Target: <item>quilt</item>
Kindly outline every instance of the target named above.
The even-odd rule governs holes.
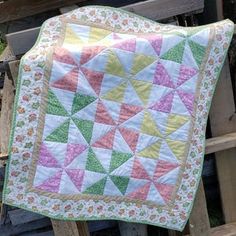
[[[216,84],[233,32],[234,24],[228,20],[204,26],[186,28],[177,26],[160,24],[122,10],[106,7],[90,6],[80,8],[66,14],[49,19],[43,25],[36,44],[21,60],[16,95],[10,144],[11,150],[6,176],[3,198],[4,203],[42,214],[56,219],[75,220],[89,220],[112,219],[149,224],[179,230],[183,229],[189,217],[200,178],[204,154],[205,132],[209,108]]]

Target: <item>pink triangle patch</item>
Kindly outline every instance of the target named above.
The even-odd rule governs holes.
[[[115,48],[121,49],[126,51],[135,52],[136,48],[136,39],[133,38],[125,40],[113,45],[114,49]]]
[[[119,130],[122,136],[132,151],[135,152],[139,137],[139,133],[132,130],[127,129],[123,128],[119,128]]]
[[[115,134],[116,129],[112,129],[103,136],[92,145],[94,147],[100,148],[111,149],[113,148],[113,145]]]
[[[144,200],[146,200],[147,196],[148,195],[151,184],[150,182],[148,183],[147,183],[143,186],[133,192],[129,194],[128,193],[128,197],[135,199]]]
[[[178,80],[177,85],[178,86],[182,85],[184,83],[195,75],[197,74],[197,70],[193,68],[182,65],[181,65],[180,69],[179,76]]]
[[[69,51],[64,48],[58,47],[56,47],[53,54],[53,60],[54,60],[67,64],[73,65],[77,65],[75,61],[71,55]]]
[[[60,165],[56,159],[56,158],[52,156],[52,155],[48,150],[47,148],[43,143],[40,148],[38,163],[38,165],[44,166],[47,167],[52,167],[56,168],[60,167]]]
[[[160,55],[161,48],[162,46],[162,42],[163,40],[161,36],[153,35],[148,35],[146,38],[151,44],[153,48],[157,54],[158,55]]]
[[[84,170],[78,169],[66,169],[65,171],[72,181],[78,190],[81,191],[81,188],[84,176]]]
[[[150,178],[147,172],[142,165],[136,158],[134,161],[134,163],[131,175],[132,178],[143,179],[150,180]]]
[[[97,55],[107,47],[103,46],[91,46],[89,47],[84,47],[82,50],[81,58],[80,60],[80,64],[82,65],[86,63]]]
[[[115,125],[115,123],[110,115],[107,111],[105,107],[101,101],[99,99],[98,105],[97,103],[97,108],[95,118],[95,122],[109,125]]]
[[[156,69],[153,82],[155,84],[160,85],[171,88],[175,88],[175,86],[168,73],[164,66],[162,64],[158,63]]]
[[[66,157],[64,162],[64,166],[67,166],[68,165],[79,155],[87,148],[87,146],[82,144],[68,144],[67,147],[67,152]]]
[[[171,92],[162,97],[159,101],[152,106],[150,108],[154,110],[163,112],[168,113],[170,113],[172,106],[172,104],[174,96],[174,91],[171,91]]]
[[[143,110],[143,108],[138,106],[126,104],[122,104],[120,110],[119,121],[118,123],[120,124],[126,121],[135,115]]]
[[[96,93],[98,95],[99,95],[101,88],[102,81],[103,79],[104,73],[100,72],[98,72],[90,70],[87,69],[82,67],[81,70],[85,76],[91,86]]]
[[[171,200],[171,196],[173,192],[174,186],[172,185],[163,184],[159,183],[154,183],[155,186],[158,191],[162,197],[165,202],[167,202]]]
[[[113,33],[113,38],[114,40],[118,40],[122,38],[115,33]]]
[[[58,80],[54,81],[51,86],[57,88],[64,90],[67,90],[72,92],[76,92],[77,88],[78,78],[78,70],[77,68],[72,70],[63,77]]]
[[[191,114],[193,113],[194,107],[194,102],[195,98],[194,94],[188,93],[181,90],[179,90],[177,91],[180,98],[190,113]]]
[[[153,176],[153,180],[156,181],[161,177],[179,166],[178,164],[165,161],[161,160],[158,160],[156,168]]]
[[[58,193],[59,191],[60,183],[62,174],[62,170],[59,171],[53,176],[44,181],[43,183],[37,186],[36,187],[36,188],[46,191],[50,192],[54,192]]]

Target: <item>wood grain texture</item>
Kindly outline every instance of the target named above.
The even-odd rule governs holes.
[[[201,180],[198,188],[193,207],[189,220],[189,224],[190,234],[192,236],[210,236],[210,226],[209,219],[208,215],[206,202],[204,189],[203,185],[202,180]]]
[[[211,236],[236,236],[236,222],[227,224],[217,227],[211,229]]]
[[[119,225],[120,235],[123,236],[147,236],[147,225],[143,224],[134,223],[130,223],[122,221],[119,221]]]
[[[210,232],[210,236],[236,236],[236,222],[232,222],[234,223],[225,224],[217,227],[211,228]],[[186,236],[191,236],[188,234],[183,234]]]
[[[222,70],[213,100],[211,109],[210,113],[210,117],[211,129],[213,137],[217,136],[222,135],[236,131],[236,124],[235,107],[232,87],[229,68],[228,60],[226,60],[225,64]],[[235,148],[215,153],[218,178],[220,189],[222,202],[222,206],[225,220],[226,223],[228,223],[236,221],[236,170],[235,172],[236,164],[236,148]]]
[[[45,216],[35,213],[31,212],[21,209],[16,209],[8,212],[9,217],[12,224],[14,226],[22,224],[27,223],[41,219],[45,218]]]
[[[6,1],[0,2],[0,13],[1,11],[0,18],[0,23],[4,23],[5,22],[14,20],[44,12],[50,10],[57,9],[61,7],[70,5],[76,3],[82,2],[87,0],[37,0],[31,1],[33,0],[10,0]]]
[[[7,42],[13,55],[18,56],[24,54],[29,50],[32,48],[36,41],[39,33],[40,31],[40,27],[36,27],[31,29],[19,31],[14,33],[7,34],[6,37]]]
[[[170,0],[148,0],[150,1],[145,1],[129,5],[122,7],[124,9],[135,13],[153,20],[158,20],[167,18],[178,15],[195,11],[198,11],[204,8],[204,1],[202,0],[174,0],[176,1]]]
[[[89,233],[88,228],[86,222],[82,222],[68,221],[55,220],[51,219],[52,224],[55,236],[89,236]]]
[[[0,133],[0,147],[1,153],[6,154],[8,153],[8,145],[10,134],[12,117],[14,98],[14,88],[13,84],[11,80],[9,80],[7,76],[5,76],[4,85],[2,93],[2,104],[0,122],[0,128],[1,126]],[[1,60],[7,60],[12,57],[12,55],[8,47],[7,47],[4,52],[3,57],[2,55]],[[0,165],[2,165],[1,162]]]
[[[176,1],[170,0],[149,0],[129,5],[122,7],[124,9],[146,17],[153,20],[158,20],[194,11],[199,10],[204,8],[204,0],[174,0]],[[34,28],[5,35],[8,43],[9,44],[14,55],[20,55],[26,53],[34,44],[38,36],[40,30],[40,27]],[[62,13],[66,12],[75,8],[75,4],[66,8],[66,7],[61,9]],[[0,13],[1,11],[1,3],[0,5]],[[1,22],[1,16],[0,17],[0,24]],[[10,3],[13,0],[9,0]],[[22,1],[24,0],[19,0]],[[81,0],[84,1],[86,0]],[[70,2],[72,1],[67,1]]]
[[[230,149],[236,147],[236,132],[234,132],[229,134],[228,134],[212,138],[206,140],[205,154],[208,154],[218,152],[224,150]]]

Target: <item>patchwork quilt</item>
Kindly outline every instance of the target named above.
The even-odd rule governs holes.
[[[234,24],[228,20],[204,26],[188,28],[160,24],[121,10],[105,7],[90,6],[81,8],[66,14],[49,19],[44,24],[36,44],[21,60],[16,96],[10,144],[11,150],[4,189],[4,203],[22,208],[57,219],[76,220],[89,220],[114,219],[155,225],[178,230],[182,230],[188,219],[200,178],[204,153],[205,131],[209,108],[215,87],[233,32]]]

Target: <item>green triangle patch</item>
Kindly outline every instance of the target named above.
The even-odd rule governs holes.
[[[68,139],[68,135],[69,129],[70,121],[69,119],[57,128],[48,136],[47,136],[45,140],[48,141],[63,143],[67,143]]]
[[[184,40],[182,41],[170,49],[165,53],[161,56],[161,59],[173,61],[179,63],[183,62],[182,61],[184,51],[185,47],[185,43],[186,41]]]
[[[190,37],[205,29],[207,27],[205,26],[197,26],[199,27],[194,27],[188,28],[187,33],[188,37]]]
[[[92,194],[103,195],[104,190],[107,179],[107,177],[104,177],[104,178],[95,183],[86,189],[83,193],[86,194]]]
[[[93,122],[88,120],[83,120],[73,117],[72,119],[77,127],[80,131],[83,136],[88,143],[90,143],[92,135],[93,127]]]
[[[203,46],[191,40],[189,40],[188,43],[190,47],[194,58],[197,63],[198,66],[200,67],[201,64],[204,56],[205,56],[205,52],[206,48]]]
[[[136,74],[140,71],[144,69],[146,67],[153,63],[153,62],[158,59],[155,57],[145,55],[141,54],[138,54],[134,56],[134,60],[132,70],[132,74]]]
[[[109,172],[111,173],[112,171],[116,169],[124,163],[133,156],[131,155],[133,154],[127,153],[123,153],[115,151],[114,152],[113,150],[112,155],[110,166]]]
[[[110,178],[112,181],[124,196],[125,193],[129,182],[129,178],[124,176],[110,176]]]
[[[125,90],[127,86],[127,82],[125,82],[118,85],[118,86],[114,88],[109,91],[103,96],[101,97],[104,99],[113,101],[120,102],[120,103],[123,102],[125,91]]]
[[[98,159],[97,159],[95,154],[91,148],[89,150],[86,166],[86,170],[93,171],[93,172],[106,173],[105,169],[104,168]]]
[[[106,72],[106,73],[119,76],[122,77],[126,76],[125,75],[125,72],[122,65],[119,60],[119,59],[115,53],[111,51],[109,51],[108,62],[107,60],[106,70],[105,68]]]
[[[75,94],[73,101],[72,110],[72,114],[74,114],[88,105],[96,100],[96,98],[88,95],[83,95],[76,93],[78,94]]]
[[[68,116],[68,113],[67,112],[58,99],[54,93],[50,90],[48,92],[48,100],[46,113],[49,114],[61,116]]]

